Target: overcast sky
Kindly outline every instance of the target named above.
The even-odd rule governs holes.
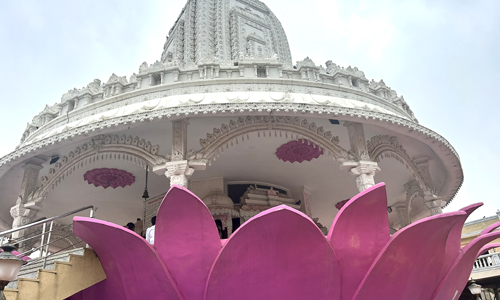
[[[500,201],[495,189],[500,183],[500,132],[498,88],[500,81],[500,0],[407,1],[403,0],[360,1],[356,0],[266,0],[267,4],[280,20],[287,34],[294,61],[309,57],[318,64],[324,64],[327,59],[344,66],[355,66],[364,71],[368,79],[384,79],[386,84],[404,96],[421,124],[437,132],[450,141],[460,155],[465,177],[464,185],[447,210],[456,210],[471,203],[483,201],[486,205],[471,217],[493,216],[500,207]],[[59,102],[62,94],[73,87],[81,88],[97,77],[105,82],[112,73],[130,76],[144,60],[151,63],[160,58],[166,35],[186,1],[160,0],[137,1],[55,0],[5,0],[0,10],[0,57],[1,61],[0,80],[0,120],[1,130],[0,157],[14,150],[28,122],[48,104]]]

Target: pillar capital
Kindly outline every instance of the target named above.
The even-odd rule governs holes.
[[[367,189],[375,184],[374,179],[375,174],[381,171],[381,170],[376,162],[367,161],[363,161],[355,162],[350,161],[346,162],[342,162],[341,169],[348,170],[350,174],[356,178],[356,182],[359,193]]]
[[[36,210],[25,208],[25,207],[20,196],[17,200],[15,205],[10,209],[10,213],[14,220],[13,221],[12,228],[17,228],[29,224],[35,216],[37,212]],[[24,230],[16,232],[12,233],[12,238],[15,239],[20,237],[24,235]]]
[[[426,192],[424,196],[425,204],[430,211],[432,215],[442,214],[442,208],[445,204],[445,202],[442,198],[431,193]]]
[[[165,165],[166,169],[165,176],[170,179],[171,186],[178,185],[187,188],[188,186],[188,180],[192,175],[194,173],[194,169],[190,167],[188,161],[177,161],[173,162],[167,162]]]

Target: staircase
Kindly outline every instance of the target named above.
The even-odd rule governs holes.
[[[48,258],[45,269],[41,269],[43,265],[43,260],[35,261],[24,266],[21,270],[17,281],[11,282],[4,291],[5,296],[7,300],[63,300],[105,279],[106,277],[99,260],[95,253],[89,249],[80,248],[59,253]]]

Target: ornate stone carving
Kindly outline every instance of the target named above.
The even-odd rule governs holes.
[[[305,58],[305,59],[301,61],[297,61],[296,64],[297,69],[301,69],[303,67],[310,67],[317,68],[317,67],[313,61],[308,57]]]
[[[176,161],[172,162],[165,163],[166,169],[165,176],[170,179],[170,186],[177,185],[188,188],[188,180],[192,175],[194,173],[194,169],[189,167],[188,161]]]
[[[299,139],[299,140],[286,143],[279,147],[276,152],[276,156],[281,160],[285,162],[289,161],[292,163],[297,162],[301,163],[305,160],[306,161],[310,161],[313,159],[318,157],[323,154],[323,150],[317,145],[305,139]]]
[[[54,131],[57,126],[61,126],[67,122],[57,123],[37,132],[43,134],[22,145],[15,151],[5,156],[0,159],[0,173],[4,173],[6,169],[1,167],[8,163],[19,162],[29,154],[41,152],[43,148],[91,131],[101,130],[111,126],[119,126],[132,123],[179,115],[191,115],[228,112],[245,114],[257,111],[269,111],[300,112],[305,113],[339,115],[346,119],[354,120],[361,118],[383,122],[390,128],[401,127],[406,128],[411,136],[417,137],[421,135],[438,143],[439,147],[436,151],[441,151],[449,154],[450,160],[457,165],[454,180],[449,189],[441,195],[445,199],[451,199],[463,182],[463,177],[459,169],[460,162],[458,154],[448,141],[435,132],[403,117],[392,114],[347,107],[332,106],[327,104],[304,105],[303,103],[278,102],[274,103],[243,103],[215,104],[160,108],[155,111],[142,111],[131,115],[115,117],[75,127],[66,127],[65,131]],[[107,111],[113,108],[118,108],[124,105],[120,102],[115,102],[110,107],[104,106],[95,111],[89,111],[81,115],[70,116],[70,120],[75,117],[82,118],[91,114]],[[146,93],[150,99],[165,97],[166,91]],[[135,103],[144,101],[145,96],[141,94],[133,99],[127,99],[122,101]],[[46,133],[53,130],[51,134]]]
[[[187,151],[187,127],[188,123],[187,119],[182,119],[184,120],[172,121],[173,126],[172,143],[172,161],[180,161],[185,160]]]
[[[370,161],[371,159],[367,147],[364,133],[363,124],[354,122],[346,122],[344,125],[348,130],[349,137],[351,148],[350,152],[356,160],[361,161]]]
[[[113,160],[126,160],[145,168],[147,164],[153,167],[164,164],[171,159],[158,155],[159,149],[158,145],[153,146],[151,143],[137,137],[128,136],[124,135],[120,136],[116,135],[100,135],[95,137],[90,141],[78,147],[73,151],[69,152],[67,156],[62,156],[53,166],[49,171],[48,175],[41,178],[42,185],[34,192],[32,192],[27,200],[27,207],[38,207],[45,198],[48,192],[52,190],[63,180],[77,169],[98,159],[104,160],[108,159]]]
[[[393,158],[411,170],[419,185],[423,186],[425,190],[433,190],[432,180],[428,171],[428,165],[426,166],[427,161],[417,160],[421,164],[420,169],[410,157],[403,146],[398,141],[397,136],[379,135],[370,139],[367,144],[370,157],[375,161],[379,161],[384,158]]]
[[[376,173],[380,172],[380,168],[376,162],[364,161],[358,162],[344,162],[340,168],[350,168],[349,173],[356,178],[356,183],[359,193],[367,189],[375,184],[374,177]]]
[[[84,180],[96,187],[101,186],[105,189],[109,187],[115,189],[118,187],[123,187],[132,185],[135,181],[135,177],[130,173],[123,170],[116,169],[102,168],[87,171],[84,175]]]
[[[425,204],[430,211],[431,215],[435,215],[443,213],[442,208],[446,203],[442,199],[442,198],[431,193],[427,193],[424,197],[425,201]]]
[[[40,170],[44,167],[41,166],[42,161],[40,161],[40,164],[28,163],[23,166],[24,172],[22,183],[21,182],[20,198],[25,200],[28,199],[29,195],[36,190]]]
[[[340,161],[347,159],[349,157],[347,151],[338,145],[339,141],[338,137],[333,137],[332,132],[324,132],[323,127],[317,127],[315,123],[310,123],[305,119],[300,119],[297,117],[281,116],[277,117],[271,116],[256,116],[254,117],[248,116],[245,118],[241,117],[236,120],[229,121],[229,125],[224,124],[219,128],[214,128],[213,133],[207,133],[207,139],[200,139],[201,150],[188,156],[190,160],[195,160],[204,161],[208,160],[218,153],[225,146],[233,145],[250,138],[250,133],[257,132],[257,137],[263,136],[283,136],[292,138],[301,136],[306,138],[325,153]]]
[[[13,221],[12,228],[17,228],[29,224],[36,215],[37,211],[33,209],[28,209],[24,207],[23,199],[19,196],[16,202],[16,205],[10,209],[10,213],[14,220]],[[23,230],[12,233],[12,238],[15,239],[24,235],[25,230]]]

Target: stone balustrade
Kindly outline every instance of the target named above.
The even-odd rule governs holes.
[[[499,269],[500,271],[500,253],[491,253],[489,254],[480,256],[476,261],[474,264],[472,273],[479,272],[480,272],[493,269]]]

